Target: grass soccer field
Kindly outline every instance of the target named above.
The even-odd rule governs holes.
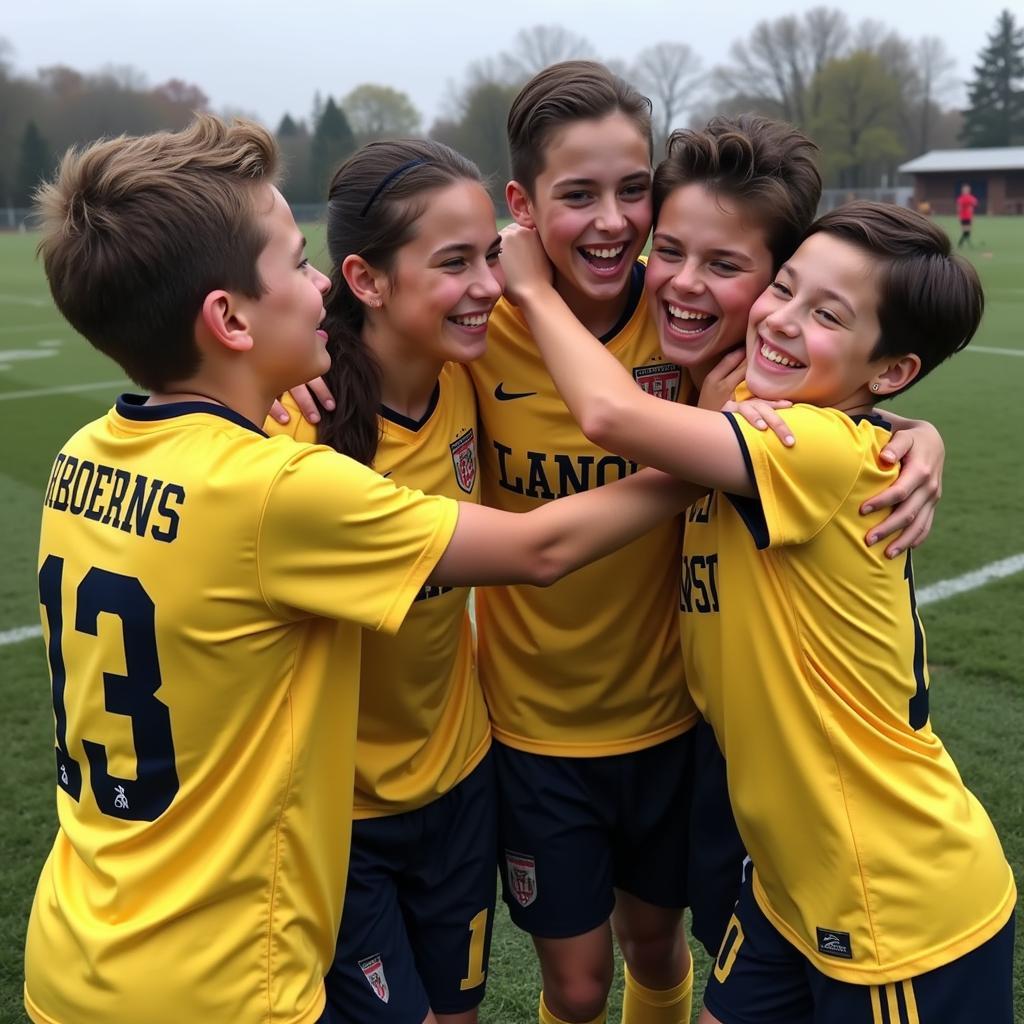
[[[994,819],[1021,886],[1024,861],[1024,763],[1019,752],[1024,731],[1024,669],[1021,662],[1021,608],[1024,604],[1024,538],[1019,511],[1024,504],[1024,414],[1024,219],[977,219],[973,258],[987,288],[987,310],[982,330],[968,351],[937,371],[896,405],[899,412],[931,419],[943,433],[947,449],[944,495],[930,541],[915,556],[916,578],[930,647],[932,721],[956,760],[964,778]],[[102,414],[126,382],[115,366],[95,353],[55,314],[34,251],[34,236],[0,234],[0,437],[4,438],[0,493],[5,568],[0,576],[0,774],[3,796],[0,824],[0,1022],[21,1021],[22,949],[27,915],[38,873],[55,830],[52,711],[35,582],[37,533],[42,492],[54,454],[67,436],[83,423]],[[501,1024],[533,1024],[539,980],[530,942],[499,913],[493,942],[488,991],[480,1019]],[[1018,1014],[1024,1014],[1024,959],[1018,946],[1015,994]],[[323,265],[322,231],[310,227],[310,252]],[[619,1020],[621,971],[608,1020]],[[701,992],[706,961],[698,957],[697,993]],[[952,218],[943,224],[951,232],[958,230]]]

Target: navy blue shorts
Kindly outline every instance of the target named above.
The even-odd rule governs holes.
[[[559,757],[528,753],[494,742],[499,800],[499,863],[504,899],[516,925],[536,937],[563,938],[584,934],[610,918],[617,888],[658,907],[685,908],[692,756],[692,731],[644,750],[618,755],[595,757]]]
[[[716,955],[740,894],[746,850],[736,826],[728,793],[725,761],[710,725],[702,718],[694,730],[693,795],[691,809],[688,880],[693,935],[705,948],[710,956]]]
[[[484,997],[495,897],[496,805],[493,756],[489,753],[467,778],[443,796],[424,807],[406,813],[354,821],[346,894],[335,960],[325,980],[329,1010],[324,1019],[332,1024],[365,1024],[378,1021],[390,1024],[421,1024],[430,1009],[442,1014],[463,1013],[477,1006]]]
[[[823,974],[775,929],[758,905],[748,877],[709,978],[704,999],[706,1008],[724,1024],[1013,1024],[1012,970],[1013,966],[1014,921],[1012,917],[998,934],[976,949],[942,967],[902,981],[881,985],[860,985],[836,981]]]

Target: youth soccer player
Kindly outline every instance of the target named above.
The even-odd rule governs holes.
[[[364,633],[356,752],[354,822],[346,897],[334,963],[326,979],[327,1001],[343,1023],[474,1024],[485,989],[495,898],[496,815],[490,725],[478,679],[466,588],[427,586],[422,589],[396,637]],[[403,485],[469,502],[479,500],[477,409],[473,386],[464,365],[484,352],[488,317],[502,290],[495,211],[474,164],[438,142],[412,139],[374,142],[359,150],[337,170],[329,192],[326,227],[334,284],[326,302],[331,366],[324,381],[338,400],[315,428],[298,415],[285,426],[268,416],[266,431],[329,444]]]
[[[704,1024],[870,1022],[941,1024],[1012,1020],[1013,878],[990,820],[965,786],[929,722],[925,642],[916,607],[909,556],[888,559],[861,543],[857,517],[863,500],[893,477],[880,458],[892,428],[874,409],[878,399],[900,393],[970,341],[980,320],[984,300],[975,272],[951,253],[947,236],[916,213],[880,204],[852,203],[818,220],[751,310],[746,345],[748,390],[761,399],[799,403],[780,414],[798,439],[791,447],[729,415],[650,401],[595,344],[553,291],[536,240],[515,232],[506,242],[508,280],[565,399],[588,435],[635,458],[715,488],[687,513],[679,599],[688,684],[725,753],[736,820],[754,862],[705,994]],[[586,356],[592,371],[584,384],[572,370]]]
[[[958,241],[958,248],[962,248],[965,243],[973,247],[970,239],[975,209],[978,204],[978,200],[972,193],[970,185],[966,183],[962,185],[960,194],[956,198],[957,213],[962,228],[961,235]]]
[[[40,543],[39,588],[52,682],[59,831],[37,887],[26,942],[25,1008],[38,1024],[263,1020],[299,1024],[325,1019],[323,983],[335,942],[347,868],[362,628],[395,632],[423,587],[530,579],[542,583],[629,540],[675,512],[685,492],[654,474],[519,517],[404,489],[328,449],[265,436],[259,427],[276,393],[326,370],[323,297],[330,283],[303,258],[303,239],[274,181],[277,151],[268,131],[203,116],[185,131],[101,142],[65,157],[56,182],[41,190],[43,260],[55,303],[73,326],[151,394],[122,397],[107,415],[76,433],[57,454],[46,491]]]

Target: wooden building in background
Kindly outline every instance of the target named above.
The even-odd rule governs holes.
[[[918,208],[926,202],[935,214],[956,215],[955,201],[963,184],[968,184],[979,202],[977,213],[997,215],[1011,214],[1024,215],[1024,146],[951,150],[933,150],[900,166],[900,173],[912,175],[914,182],[913,205]]]

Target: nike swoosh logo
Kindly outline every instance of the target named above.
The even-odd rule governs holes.
[[[537,392],[508,393],[503,390],[503,382],[499,382],[494,392],[494,397],[500,401],[506,401],[536,396]]]

